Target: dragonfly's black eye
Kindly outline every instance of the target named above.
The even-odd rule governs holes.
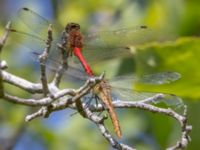
[[[80,29],[80,25],[76,23],[68,23],[66,26],[65,30],[68,31],[70,31],[72,29]]]
[[[72,28],[75,28],[80,29],[80,25],[76,23],[73,23],[72,26]]]

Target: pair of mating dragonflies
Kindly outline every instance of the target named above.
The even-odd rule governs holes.
[[[77,58],[84,69],[86,78],[95,76],[90,66],[90,64],[119,57],[130,56],[133,48],[129,46],[133,46],[144,43],[146,40],[145,33],[148,27],[143,26],[128,28],[123,28],[111,31],[106,31],[91,33],[93,34],[83,35],[80,31],[80,25],[75,23],[68,23],[62,33],[62,39],[61,41],[63,46],[66,51],[67,57],[75,56]],[[134,82],[141,82],[147,84],[164,84],[172,82],[177,80],[180,78],[180,74],[173,72],[161,72],[163,73],[158,73],[136,77],[132,75],[127,75],[115,78],[109,81],[108,80],[104,80],[95,86],[91,92],[99,97],[102,101],[102,103],[107,109],[114,126],[114,129],[118,137],[122,136],[120,127],[118,119],[115,111],[112,104],[112,100],[135,100],[139,101],[154,96],[159,93],[143,92],[137,92],[132,89]],[[11,29],[11,31],[28,39],[29,38],[38,42],[32,44],[36,45],[40,42],[45,44],[45,39],[47,35],[47,31],[50,22],[35,12],[27,8],[21,8],[18,12],[19,19],[33,31],[33,34],[28,33],[14,29]],[[61,61],[58,60],[56,56],[60,53],[57,42],[52,42],[52,46],[50,52],[48,60],[51,64],[57,65],[61,65]],[[171,104],[180,105],[181,101],[179,97],[171,94],[164,94],[165,96],[161,99],[153,101],[158,102],[162,101],[170,105]],[[39,56],[40,52],[36,51],[32,53]],[[45,29],[46,35],[43,33]],[[70,68],[69,70],[65,72],[69,72]],[[52,68],[52,66],[48,68]]]

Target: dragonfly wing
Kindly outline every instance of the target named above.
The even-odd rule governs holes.
[[[27,49],[28,50],[32,52],[33,51],[34,51],[40,54],[43,52],[46,47],[46,39],[41,37],[35,34],[25,32],[14,29],[11,29],[11,39],[16,43],[25,46]],[[58,56],[59,58],[61,52],[58,48],[57,46],[57,42],[56,41],[52,41],[50,49],[49,56],[51,58],[58,59]],[[46,37],[47,39],[47,31],[46,33]],[[57,38],[56,40],[58,40]]]
[[[56,67],[58,70],[58,67],[62,65],[61,61],[60,60],[62,59],[56,59],[56,56],[55,58],[51,58],[47,59],[46,63],[49,68],[51,65],[52,69],[52,70],[56,70]],[[42,53],[34,51],[30,53],[31,57],[37,62],[39,62],[39,56],[43,53],[41,52]]]
[[[164,84],[172,82],[177,80],[180,78],[180,74],[175,72],[161,72],[163,73],[158,73],[146,75],[138,77],[131,75],[123,76],[115,78],[110,82],[111,86],[114,86],[112,92],[113,90],[114,99],[126,100],[131,101],[141,101],[151,97],[153,97],[160,93],[146,92],[142,92],[134,91],[132,90],[134,85],[134,83],[141,82],[147,84]],[[163,102],[170,106],[172,105],[181,106],[183,105],[181,98],[178,97],[172,94],[162,94],[165,96],[162,98],[156,99],[151,102],[156,103]]]
[[[84,47],[83,51],[83,55],[90,64],[95,64],[99,63],[103,61],[107,61],[113,59],[126,57],[130,56],[131,53],[129,48],[121,47],[110,47],[106,46],[104,47],[96,45],[96,46],[89,47],[91,46]]]
[[[138,82],[148,84],[167,84],[175,81],[181,78],[181,74],[176,72],[168,72],[170,71],[166,72],[156,73],[154,74],[144,75],[139,78],[138,77]]]
[[[29,33],[21,31],[19,31],[15,29],[11,29],[11,32],[10,37],[13,42],[14,43],[19,44],[24,46],[30,50],[31,49],[37,51],[40,49],[41,50],[43,50],[45,47],[45,39],[42,39],[41,37],[34,34]]]
[[[131,101],[141,101],[147,99],[147,98],[155,96],[155,93],[141,92],[134,91],[130,89],[122,88],[114,88],[116,87],[112,88],[112,94],[114,98],[114,100]]]
[[[49,21],[32,10],[28,8],[20,8],[17,13],[18,17],[30,30],[31,31],[24,31],[24,28],[22,31],[18,30],[10,30],[19,35],[20,37],[20,39],[24,37],[24,39],[28,39],[30,40],[32,44],[36,45],[36,43],[42,42],[43,44],[44,45],[47,38],[48,31],[48,27],[49,27],[50,23]],[[58,30],[61,28],[57,25],[53,25],[52,27],[52,31],[54,43],[53,41],[52,44],[53,46],[54,44],[56,48],[56,42],[61,40],[56,38],[59,34],[61,37],[61,32],[57,31]]]
[[[82,68],[81,66],[77,66],[77,64],[74,64],[72,61],[74,60],[69,60],[68,65],[65,69],[66,69],[64,73],[64,77],[66,80],[67,81],[72,81],[77,82],[78,80],[80,84],[79,85],[83,83],[89,78],[88,76]],[[52,58],[48,58],[46,64],[45,64],[48,69],[54,72],[58,71],[59,67],[63,66],[62,65],[61,58],[58,59],[51,57]],[[31,54],[34,60],[37,60],[35,61],[39,62],[38,56],[39,58],[40,53],[36,52],[35,52],[31,53]]]
[[[133,74],[129,74],[129,75],[118,76],[109,80],[110,85],[113,87],[120,88],[129,89],[133,89],[134,83],[138,80],[137,76]]]
[[[85,43],[89,44],[96,43],[95,45],[99,43],[100,47],[103,43],[104,46],[114,46],[116,45],[120,47],[121,46],[126,46],[142,44],[147,41],[145,34],[147,34],[149,30],[148,31],[147,27],[142,26],[138,26],[136,27],[124,28],[116,29],[109,31],[102,31],[90,34],[91,35],[87,35],[83,38],[87,39]]]
[[[83,51],[84,55],[88,61],[95,62],[112,59],[114,58],[126,56],[130,56],[130,54],[135,52],[135,47],[144,43],[150,40],[147,35],[148,31],[149,31],[146,27],[142,26],[137,27],[127,28],[118,29],[111,31],[104,31],[98,32],[85,36],[84,45]]]
[[[183,106],[183,104],[182,99],[175,95],[171,94],[161,94],[164,96],[161,98],[156,95],[160,94],[162,93],[145,92],[139,92],[130,90],[130,89],[115,88],[113,89],[112,90],[113,100],[122,100],[131,101],[145,101],[150,98],[152,98],[154,99],[151,99],[151,103],[157,104],[158,103],[164,103],[169,106],[178,107]]]
[[[134,83],[152,84],[158,84],[156,85],[163,84],[167,84],[177,80],[180,79],[181,75],[179,73],[175,72],[171,72],[167,71],[169,72],[163,72],[151,74],[147,75],[137,76],[133,74],[125,75],[116,77],[110,80],[110,84],[115,87],[125,88],[132,89],[133,89]]]
[[[47,30],[50,23],[49,22],[49,21],[35,12],[31,10],[28,8],[25,7],[18,10],[18,16],[26,26],[30,28],[33,32],[37,32],[39,35],[43,35],[47,33]]]

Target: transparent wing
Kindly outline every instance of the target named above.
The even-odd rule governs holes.
[[[112,90],[112,94],[113,100],[120,100],[125,101],[123,100],[130,101],[145,101],[150,98],[151,98],[151,103],[157,104],[162,102],[169,106],[178,107],[182,107],[183,105],[182,99],[179,97],[175,95],[171,94],[163,94],[162,92],[163,97],[162,98],[158,96],[156,96],[160,93],[144,92],[139,92],[128,89],[117,88],[113,88]]]
[[[18,10],[18,16],[24,24],[28,27],[34,32],[38,33],[41,36],[46,35],[48,27],[50,23],[49,21],[35,12],[31,10],[28,8],[25,7]]]
[[[135,27],[118,29],[110,31],[103,31],[95,33],[85,36],[83,51],[83,54],[89,62],[94,63],[96,63],[100,61],[107,60],[115,58],[124,57],[130,56],[131,53],[134,53],[135,47],[136,47],[149,41],[154,39],[150,38],[151,32],[152,31],[145,26],[137,26],[139,27]]]
[[[63,30],[63,29],[60,25],[56,23],[56,24],[51,22],[37,13],[32,10],[28,8],[24,7],[24,8],[19,9],[17,14],[19,19],[31,30],[32,30],[33,33],[38,33],[36,34],[43,38],[46,38],[47,34],[47,31],[50,24],[52,25],[53,31],[53,35],[57,35],[55,37],[60,34],[61,34],[61,30]]]
[[[111,59],[123,58],[126,57],[130,56],[131,52],[131,50],[127,47],[117,47],[109,46],[111,47],[105,46],[107,47],[101,47],[97,45],[90,48],[91,49],[84,47],[82,53],[83,51],[83,55],[86,59],[88,63],[89,61],[89,64],[97,64],[103,61],[107,61]]]
[[[127,75],[116,77],[110,80],[110,82],[111,86],[116,87],[124,88],[133,89],[134,83],[152,84],[167,84],[177,80],[181,78],[181,75],[179,73],[175,72],[159,72],[161,73],[157,73],[145,75],[139,76],[131,75]]]
[[[73,63],[73,59],[69,59],[68,66],[64,69],[66,69],[64,73],[64,78],[65,76],[66,81],[70,81],[71,80],[75,82],[79,82],[81,84],[86,81],[89,77],[88,76],[82,68],[83,67],[79,66],[78,65]],[[45,64],[48,69],[54,72],[58,71],[59,67],[63,66],[62,65],[61,58],[55,59],[57,58],[52,57],[50,58],[48,58],[46,64]],[[38,62],[39,62],[38,56],[39,58],[40,53],[36,52],[32,52],[31,55],[34,60]]]
[[[159,93],[142,92],[132,91],[134,90],[123,88],[118,88],[114,87],[113,89],[112,87],[112,94],[114,98],[114,100],[131,101],[139,101],[147,99],[147,98],[155,96],[155,95]]]
[[[39,36],[35,34],[28,33],[23,31],[19,31],[15,29],[11,29],[11,35],[10,33],[11,37],[10,35],[11,41],[12,39],[14,43],[23,45],[24,46],[29,49],[35,50],[36,51],[42,51],[45,47],[45,39],[44,39]]]
[[[149,31],[146,26],[138,26],[134,27],[126,28],[112,30],[108,31],[102,31],[91,34],[86,36],[85,39],[85,45],[88,46],[92,47],[93,44],[98,45],[101,47],[106,46],[113,46],[117,45],[118,47],[121,46],[130,46],[130,44],[137,45],[141,43],[145,43],[143,42],[146,41],[146,37],[144,35]]]
[[[15,29],[11,29],[11,39],[12,39],[14,43],[22,45],[26,47],[26,49],[32,52],[34,51],[41,54],[44,50],[46,47],[47,30],[46,33],[45,38],[44,38],[39,35],[33,33],[23,32],[25,31],[20,31]],[[60,50],[57,46],[58,39],[55,40],[55,37],[54,40],[55,41],[52,41],[49,54],[49,58],[54,58],[55,60],[59,59],[61,51]]]
[[[175,81],[181,78],[181,74],[180,74],[176,72],[160,72],[162,73],[151,74],[142,76],[139,78],[139,82],[143,83],[154,84],[167,84]]]
[[[46,38],[47,40],[48,29],[50,22],[46,19],[38,14],[32,10],[28,8],[24,7],[24,8],[19,9],[17,15],[20,20],[21,21],[33,32],[27,31],[29,32],[15,29],[11,29],[15,38],[17,41],[17,42],[21,43],[26,46],[31,48],[32,49],[44,49]],[[57,24],[55,29],[54,26],[55,28],[55,24],[51,27],[53,27],[52,32],[53,32],[53,36],[52,49],[54,49],[57,47],[56,44],[59,40],[57,37],[58,37],[58,33],[57,31],[59,28]]]
[[[133,74],[131,74],[127,75],[119,76],[109,80],[110,85],[115,88],[117,87],[118,88],[133,89],[134,83],[136,83],[138,81],[138,77],[137,76]]]

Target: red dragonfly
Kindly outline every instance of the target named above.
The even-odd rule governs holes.
[[[90,77],[94,75],[90,67],[86,61],[96,61],[108,59],[119,56],[126,56],[130,54],[132,49],[128,46],[136,45],[144,42],[146,40],[142,34],[143,31],[146,30],[146,26],[141,26],[136,28],[122,29],[106,32],[93,33],[92,35],[83,36],[80,31],[80,25],[73,23],[68,23],[62,33],[62,48],[66,49],[66,53],[68,57],[74,55],[78,58],[86,72]],[[12,29],[13,32],[18,33],[25,36],[31,37],[38,40],[36,44],[41,40],[44,42],[45,37],[41,36],[43,30],[48,28],[50,23],[45,19],[33,11],[27,8],[23,8],[18,11],[19,16],[23,22],[33,30],[39,32],[39,36],[35,34],[33,34],[17,31],[16,29]],[[117,120],[117,115],[112,105],[112,99],[113,101],[112,93],[113,89],[108,81],[105,80],[101,82],[94,88],[93,93],[99,96],[103,103],[108,109],[109,114],[113,123],[115,131],[118,137],[121,137],[121,131],[118,119]],[[173,80],[177,80],[177,73],[165,73],[159,75],[164,76],[164,80],[170,81],[169,78],[173,76]],[[157,75],[153,75],[152,79],[157,80],[162,84],[162,80]],[[57,50],[52,48],[52,52],[60,52]],[[133,99],[137,96],[132,93],[131,96]],[[172,95],[167,95],[167,97],[174,99]],[[142,97],[144,98],[146,94],[144,92]],[[132,92],[129,89],[129,93]],[[126,93],[126,95],[130,95],[130,94]],[[84,55],[86,57],[85,61]],[[147,94],[149,98],[150,95]],[[84,57],[82,54],[83,51]],[[55,57],[55,55],[52,56]],[[157,76],[157,79],[155,77]]]
[[[146,26],[142,26],[127,28],[123,28],[111,31],[92,32],[92,34],[84,35],[80,32],[80,25],[76,23],[68,23],[62,33],[62,39],[61,43],[63,48],[66,49],[67,56],[75,55],[79,60],[88,75],[93,76],[93,72],[87,62],[93,63],[100,62],[104,60],[108,60],[113,58],[126,56],[130,56],[133,50],[133,46],[136,46],[149,40],[148,36],[144,36],[149,33]],[[24,35],[26,40],[27,40],[26,36],[32,37],[31,45],[35,41],[34,45],[40,44],[39,40],[40,41],[44,42],[46,38],[48,26],[49,26],[50,22],[35,12],[27,8],[22,8],[18,11],[18,15],[25,25],[26,25],[34,32],[39,32],[36,34],[32,34],[21,31],[17,31],[16,29],[12,29],[12,31]],[[58,43],[54,43],[54,47],[51,49],[53,57],[55,57],[55,53],[60,51],[56,50],[57,44]],[[54,31],[53,29],[53,33],[55,33]]]
[[[108,80],[106,79],[96,85],[90,93],[88,98],[88,96],[85,96],[85,100],[86,99],[91,99],[92,96],[90,94],[95,95],[95,97],[99,98],[103,104],[107,109],[108,113],[109,114],[114,127],[115,132],[120,139],[122,135],[122,134],[119,122],[116,111],[115,111],[113,106],[112,101],[124,101],[122,100],[131,101],[146,101],[147,99],[154,98],[148,103],[158,103],[163,102],[169,106],[172,107],[178,108],[183,106],[182,99],[172,94],[163,94],[162,93],[163,97],[152,98],[159,94],[160,93],[147,92],[135,91],[133,87],[136,83],[149,84],[159,85],[162,84],[168,84],[177,80],[182,76],[178,73],[174,72],[161,72],[163,73],[158,73],[140,76],[141,77],[137,77],[133,75],[128,75],[112,78],[114,79]],[[79,69],[76,68],[76,66],[74,67],[69,66],[66,72],[65,71],[65,76],[68,80],[68,82],[71,76],[76,81],[80,81],[78,82],[84,81],[91,77],[91,76],[87,74]],[[55,71],[57,71],[58,65],[59,67],[62,63],[57,60],[53,60],[54,59],[49,59],[51,66],[47,66],[50,70]],[[36,52],[33,54],[35,55],[37,59],[40,54]]]

